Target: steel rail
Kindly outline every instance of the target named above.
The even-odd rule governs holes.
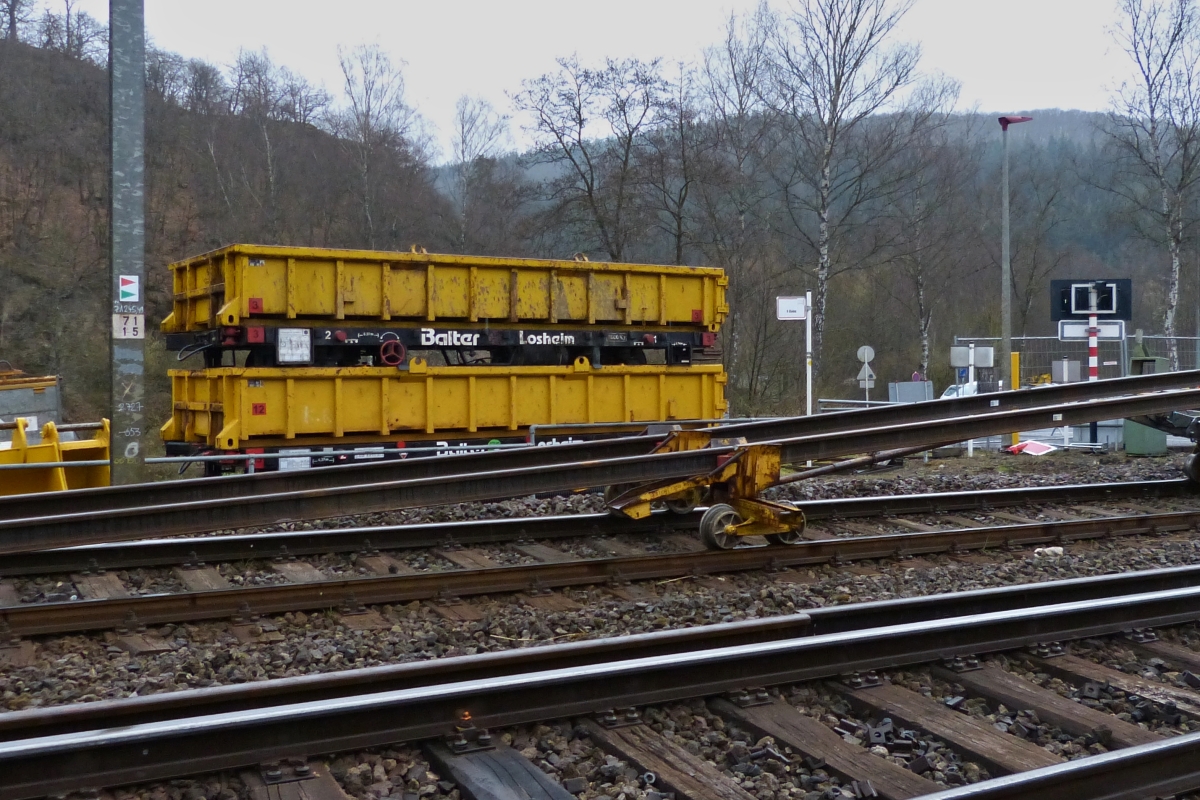
[[[0,560],[0,577],[62,572],[278,558],[344,552],[371,553],[375,551],[428,548],[594,536],[635,535],[695,531],[701,513],[675,514],[663,511],[638,521],[602,513],[562,516],[512,518],[446,523],[405,524],[235,535],[187,537],[110,543],[10,554]]]
[[[920,800],[1138,800],[1173,797],[1200,789],[1200,733],[1189,733],[1156,742],[1135,746],[1012,775],[925,795]]]
[[[410,524],[220,536],[185,537],[112,543],[11,554],[0,560],[0,577],[82,571],[316,555],[328,553],[410,549],[612,535],[638,535],[696,530],[701,511],[685,515],[657,512],[646,520],[631,520],[608,514],[515,518],[447,523]],[[804,501],[805,517],[811,522],[831,519],[988,509],[1044,503],[1087,503],[1177,497],[1200,497],[1195,484],[1186,479],[1094,484],[829,499]]]
[[[904,495],[887,495],[806,500],[797,500],[803,507],[807,519],[815,521],[841,518],[911,514],[938,514],[968,510],[987,510],[995,507],[1047,503],[1092,503],[1139,498],[1148,499],[1193,496],[1200,496],[1200,487],[1186,478],[1145,481],[1101,483],[924,493]]]
[[[505,453],[483,453],[323,468],[290,472],[269,472],[225,478],[205,478],[73,491],[55,497],[55,507],[67,513],[101,512],[116,509],[244,498],[262,494],[352,487],[387,481],[443,477],[511,468],[546,468],[589,461],[633,457],[648,453],[662,436],[640,436],[517,450]],[[866,428],[921,423],[936,420],[1108,398],[1120,395],[1179,389],[1200,385],[1200,370],[1105,380],[952,399],[724,426],[721,435],[745,437],[749,443],[835,434]],[[0,519],[26,519],[46,513],[45,495],[25,495],[0,499]]]
[[[1077,539],[1190,530],[1200,524],[1200,511],[1193,511],[979,528],[802,541],[794,545],[752,547],[721,551],[704,551],[448,571],[269,585],[217,590],[6,606],[0,608],[0,618],[14,635],[59,634],[122,627],[131,619],[147,625],[294,611],[401,602],[599,584],[620,581],[660,579],[685,575],[772,569],[822,563],[1061,542]]]
[[[425,479],[389,481],[342,488],[286,492],[208,502],[202,501],[0,521],[0,554],[92,543],[138,539],[158,535],[192,533],[276,523],[286,519],[321,519],[404,508],[498,499],[622,483],[643,483],[705,475],[736,450],[733,446],[559,465],[556,469],[520,468]],[[833,436],[817,435],[775,442],[785,464],[918,444],[935,446],[1022,428],[1077,424],[1087,421],[1161,413],[1200,404],[1200,389],[1191,389],[987,414],[963,418],[850,431]]]
[[[62,705],[0,714],[0,740],[5,741],[90,730],[99,727],[118,727],[186,717],[316,701],[455,681],[484,679],[535,671],[583,666],[620,659],[648,657],[718,647],[786,639],[808,634],[808,614],[799,613],[783,616],[507,650],[467,656],[455,656],[380,666],[118,699]]]
[[[1200,588],[1188,588],[806,637],[408,689],[293,705],[0,743],[0,800],[20,800],[89,787],[107,786],[231,768],[305,754],[347,751],[441,736],[452,731],[467,711],[476,725],[492,727],[568,717],[611,708],[678,701],[747,687],[781,685],[869,669],[891,668],[953,656],[1008,650],[1040,642],[1106,635],[1134,628],[1179,624],[1200,618]]]
[[[81,703],[0,714],[0,741],[146,723],[189,716],[245,710],[400,689],[443,682],[487,679],[514,674],[587,665],[621,658],[644,657],[819,634],[840,633],[869,628],[1174,589],[1200,585],[1200,565],[990,588],[963,592],[819,608],[785,616],[493,652],[480,655],[461,656],[120,699]]]

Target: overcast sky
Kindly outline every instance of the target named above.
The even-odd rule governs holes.
[[[433,126],[444,156],[458,96],[483,96],[499,109],[508,110],[507,94],[520,89],[521,81],[554,69],[554,58],[577,52],[583,61],[600,61],[606,56],[692,60],[721,37],[729,14],[751,11],[758,0],[607,0],[585,3],[556,0],[338,0],[202,0],[145,0],[148,36],[163,49],[227,66],[241,49],[267,49],[272,59],[338,95],[341,86],[336,47],[378,42],[395,60],[404,60],[408,98]],[[1126,56],[1113,46],[1107,30],[1116,20],[1116,0],[917,0],[902,26],[901,38],[923,45],[922,69],[944,73],[962,82],[961,107],[995,113],[1052,107],[1100,110],[1107,107],[1109,89],[1127,72]],[[107,0],[79,0],[77,7],[107,21]],[[513,125],[517,144],[522,141],[519,118]],[[47,0],[47,6],[61,8],[61,0]]]

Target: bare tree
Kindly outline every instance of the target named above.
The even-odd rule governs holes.
[[[187,110],[204,115],[212,115],[227,107],[228,88],[218,67],[202,60],[192,58],[187,64],[182,103]]]
[[[888,42],[913,0],[799,0],[792,11],[770,22],[770,79],[765,86],[765,100],[788,123],[787,141],[792,150],[779,176],[791,232],[816,255],[816,284],[813,335],[814,360],[820,365],[830,281],[835,272],[837,238],[856,211],[879,197],[890,188],[870,179],[909,145],[909,140],[954,99],[955,87],[949,84],[932,84],[902,107],[902,93],[918,84],[919,47]]]
[[[22,26],[29,21],[34,4],[32,0],[0,0],[0,20],[4,22],[5,39],[14,42],[19,41],[19,33]]]
[[[714,143],[701,115],[695,69],[680,62],[676,78],[666,83],[665,97],[659,111],[659,120],[647,137],[646,173],[645,180],[650,189],[648,203],[655,213],[655,226],[670,242],[672,263],[684,265],[685,250],[692,240],[693,224],[694,191],[706,168],[707,157]]]
[[[145,56],[146,88],[149,96],[156,97],[163,102],[176,106],[182,106],[187,84],[187,62],[182,56],[162,50],[153,46],[147,46]]]
[[[772,193],[765,165],[778,143],[778,125],[761,99],[767,68],[767,30],[764,7],[758,14],[742,18],[730,15],[723,42],[705,51],[703,65],[703,110],[712,143],[698,186],[699,223],[695,232],[697,245],[711,262],[725,269],[730,275],[729,299],[732,312],[722,332],[724,362],[731,374],[729,392],[746,414],[765,410],[765,395],[784,372],[773,368],[785,348],[769,346],[781,333],[772,324],[773,315],[763,298],[802,287],[785,287],[774,254],[767,205]]]
[[[513,98],[516,108],[534,118],[530,130],[535,140],[534,162],[551,166],[557,174],[545,183],[556,214],[568,224],[585,229],[598,248],[614,261],[624,260],[628,247],[643,225],[638,175],[647,132],[654,126],[663,91],[658,61],[608,60],[602,69],[586,68],[574,56],[558,60],[559,70],[523,83],[523,90]]]
[[[459,219],[459,250],[466,253],[468,244],[468,232],[471,226],[471,212],[474,204],[477,187],[485,177],[491,174],[489,160],[494,158],[507,137],[509,118],[497,113],[485,99],[463,96],[457,101],[452,148],[455,201]]]
[[[275,119],[281,117],[280,110],[283,99],[280,83],[279,68],[272,62],[265,48],[258,52],[241,50],[229,71],[230,89],[228,97],[229,113],[258,118]]]
[[[935,318],[945,313],[944,298],[952,283],[966,279],[981,268],[970,264],[966,255],[977,243],[978,217],[966,210],[973,206],[970,189],[979,169],[978,153],[968,124],[963,124],[958,131],[938,125],[924,132],[897,160],[895,167],[903,176],[896,191],[889,196],[876,224],[884,226],[890,241],[890,261],[902,277],[900,301],[915,319],[919,348],[919,373],[928,376],[931,362],[931,342]]]
[[[1034,325],[1031,314],[1035,304],[1047,296],[1049,279],[1068,261],[1068,251],[1056,240],[1064,227],[1069,224],[1069,212],[1065,207],[1072,190],[1073,175],[1065,163],[1046,157],[1044,151],[1027,148],[1014,165],[1012,185],[1017,188],[1012,199],[1011,277],[1015,316],[1014,329],[1018,335],[1029,335]],[[984,239],[990,262],[998,273],[1001,263],[998,228],[993,227]],[[982,191],[993,192],[998,179],[993,172]],[[986,201],[981,198],[975,205],[982,206]]]
[[[1136,66],[1136,78],[1123,84],[1113,97],[1113,107],[1104,130],[1121,166],[1111,189],[1152,222],[1150,237],[1166,247],[1170,263],[1163,332],[1168,338],[1171,369],[1180,367],[1175,323],[1180,291],[1181,253],[1190,228],[1196,224],[1195,216],[1189,217],[1191,197],[1200,187],[1200,20],[1194,0],[1121,0],[1122,22],[1112,35]]]
[[[77,0],[63,0],[64,14],[58,15],[47,9],[39,23],[39,40],[42,48],[59,52],[78,60],[84,60],[99,64],[107,62],[107,27],[84,11],[75,9]]]
[[[405,84],[401,70],[378,45],[356,47],[349,51],[339,50],[339,60],[344,79],[344,96],[346,107],[332,118],[334,132],[348,144],[357,172],[357,185],[364,236],[369,247],[376,248],[379,231],[377,216],[379,188],[377,177],[390,153],[415,145],[414,136],[420,127],[417,112],[405,102]]]
[[[282,119],[306,125],[315,125],[325,112],[332,100],[329,94],[321,87],[314,86],[301,76],[284,67],[278,71],[278,79],[280,87],[279,112]]]

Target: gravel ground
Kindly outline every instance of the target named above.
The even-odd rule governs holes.
[[[394,625],[383,631],[352,631],[333,613],[291,613],[270,618],[284,638],[274,643],[240,643],[223,622],[165,626],[157,631],[174,649],[155,655],[130,656],[98,634],[50,637],[38,641],[37,663],[28,667],[0,666],[0,706],[7,710],[339,670],[388,663],[506,649],[529,644],[617,635],[769,616],[833,604],[893,598],[1195,563],[1200,557],[1200,541],[1169,537],[1140,536],[1068,545],[1062,558],[1039,558],[1029,550],[862,563],[847,567],[824,566],[784,573],[751,573],[640,584],[647,597],[636,601],[622,600],[600,587],[566,593],[584,607],[573,611],[544,611],[506,596],[476,598],[472,603],[484,616],[476,622],[447,621],[430,604],[417,602],[379,609]]]
[[[396,747],[381,750],[356,752],[332,757],[327,763],[329,773],[347,795],[358,800],[380,800],[387,797],[396,800],[460,800],[460,791],[434,772],[420,750],[406,747]],[[220,773],[193,780],[186,779],[111,789],[112,800],[251,800],[253,794],[240,773]],[[68,794],[70,800],[91,800],[95,794]]]
[[[826,477],[778,487],[765,493],[769,497],[795,500],[960,491],[1181,478],[1185,454],[1173,454],[1156,458],[1134,458],[1119,454],[1094,455],[1070,452],[1056,452],[1041,456],[983,453],[973,458],[936,459],[925,465],[919,458],[909,458],[902,469],[875,475]]]
[[[474,599],[484,618],[476,622],[447,621],[428,603],[378,608],[394,624],[384,631],[350,631],[334,613],[288,613],[268,620],[285,637],[278,643],[240,643],[223,623],[169,625],[151,631],[171,644],[170,652],[132,657],[96,634],[38,639],[37,662],[31,667],[0,666],[0,708],[12,710],[314,673],[530,645],[776,615],[820,606],[1196,563],[1200,545],[1183,537],[1144,536],[1068,545],[1060,559],[1037,558],[1031,550],[860,563],[850,567],[825,566],[779,574],[757,573],[641,584],[646,599],[625,601],[601,588],[567,592],[583,609],[550,613],[506,596]],[[1059,453],[1044,457],[998,456],[910,464],[896,472],[828,478],[776,489],[774,495],[794,499],[879,495],[1180,477],[1182,456],[1146,459]],[[771,758],[746,761],[745,751],[774,746],[728,726],[701,703],[647,709],[647,722],[726,772],[760,799],[836,797],[837,780],[823,770]],[[558,777],[587,779],[580,798],[605,797],[645,800],[650,790],[628,766],[598,750],[569,723],[505,732],[504,737]],[[458,791],[432,772],[417,750],[395,749],[341,756],[331,763],[331,773],[354,798],[458,798]],[[413,510],[319,522],[287,523],[266,530],[292,530],[601,511],[601,497],[590,494]],[[966,711],[1070,758],[1101,751],[1102,743],[1065,735],[1041,722],[1030,712],[971,702]],[[232,800],[248,796],[236,775],[179,781],[113,792],[116,800]],[[870,722],[852,717],[836,697],[803,687],[788,696],[789,702],[833,728]],[[1102,663],[1175,683],[1181,678],[1106,640],[1081,649]],[[986,770],[933,741],[930,777],[950,785],[987,778]],[[130,570],[118,574],[129,587],[146,592],[170,590],[166,571]],[[17,582],[22,597],[44,599],[73,587],[61,576]],[[952,697],[956,688],[919,671],[892,676],[935,697]],[[231,581],[282,582],[267,563],[229,565]],[[1070,697],[1079,690],[997,656],[1006,666]],[[318,566],[331,575],[361,574],[350,556],[322,558]],[[423,570],[448,568],[438,557],[423,551],[405,554],[407,564]],[[1182,644],[1200,647],[1200,632],[1192,625],[1168,634]],[[1121,714],[1125,698],[1112,690],[1099,701]],[[1171,733],[1191,730],[1192,720],[1168,724]],[[497,549],[496,560],[509,564],[510,552]],[[872,756],[904,761],[900,754],[877,752]],[[599,556],[582,543],[578,555]]]

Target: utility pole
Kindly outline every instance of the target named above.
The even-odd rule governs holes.
[[[110,0],[109,43],[111,179],[110,188],[110,254],[112,293],[111,366],[111,455],[110,480],[113,486],[143,481],[145,414],[144,347],[145,340],[144,221],[144,97],[145,70],[144,0]]]
[[[1023,116],[1000,116],[999,120],[1002,130],[1003,155],[1002,184],[1002,286],[1001,305],[1002,339],[1000,359],[1001,369],[1007,371],[1007,386],[1012,387],[1016,385],[1011,367],[1011,339],[1012,335],[1011,318],[1011,286],[1012,282],[1010,256],[1010,223],[1009,156],[1007,130],[1009,125],[1030,121],[1033,117]]]

